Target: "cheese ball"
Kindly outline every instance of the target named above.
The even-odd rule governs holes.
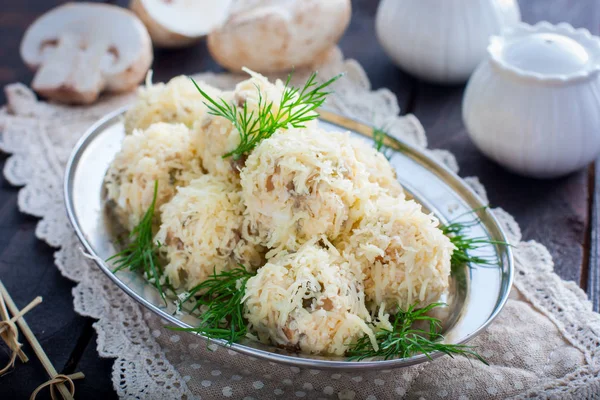
[[[178,188],[177,192],[172,199],[161,207],[161,226],[154,240],[160,242],[159,252],[167,262],[165,273],[174,287],[189,290],[204,280],[216,270],[217,273],[237,267],[240,263],[250,270],[263,263],[261,251],[259,247],[248,244],[241,230],[244,210],[240,194],[234,185],[218,177],[206,175],[190,182],[188,186]]]
[[[355,138],[351,138],[351,144],[354,149],[357,160],[362,163],[366,167],[369,178],[369,182],[376,184],[387,192],[391,196],[400,198],[404,198],[403,189],[397,179],[396,172],[383,154],[361,139]]]
[[[382,195],[375,200],[351,234],[341,240],[336,244],[350,264],[363,271],[366,299],[372,310],[377,309],[383,303],[389,312],[394,313],[399,308],[404,309],[413,304],[422,307],[438,300],[449,286],[450,260],[454,247],[447,236],[438,228],[439,222],[434,216],[425,214],[417,202],[398,199],[388,195]]]
[[[207,109],[204,98],[197,89],[189,77],[181,75],[171,79],[167,84],[161,83],[154,84],[148,83],[138,89],[138,94],[135,104],[125,113],[125,129],[127,134],[131,134],[134,129],[145,129],[154,123],[161,122],[181,123],[190,128],[194,125],[195,121],[199,120],[206,115]],[[201,81],[197,81],[198,85],[211,96],[218,97],[221,91]]]
[[[250,332],[255,333],[261,341],[290,349],[315,354],[343,355],[353,341],[366,334],[373,336],[372,330],[366,323],[370,318],[364,303],[364,296],[361,277],[353,274],[348,263],[343,260],[334,248],[323,248],[313,241],[302,246],[296,253],[280,254],[258,270],[257,275],[248,280],[244,299],[245,315],[249,323]]]
[[[131,231],[137,225],[152,203],[155,181],[159,182],[155,208],[156,216],[160,206],[170,200],[175,193],[177,187],[186,184],[202,174],[199,159],[192,144],[188,128],[181,124],[155,123],[145,130],[137,130],[131,135],[126,136],[122,143],[121,150],[116,155],[107,172],[104,183],[107,204],[122,226]]]
[[[364,165],[357,161],[353,147],[348,144],[349,133],[328,132],[317,129],[294,129],[284,134],[276,134],[262,142],[248,158],[240,174],[243,200],[247,207],[245,223],[249,231],[254,233],[257,242],[276,251],[285,249],[294,250],[316,236],[325,235],[330,241],[350,230],[349,216],[352,208],[370,195],[370,191],[363,188],[369,183]]]
[[[244,166],[245,158],[236,159],[233,155],[225,158],[223,156],[237,148],[241,142],[239,133],[232,123],[224,117],[207,114],[202,119],[197,121],[193,129],[193,134],[196,146],[203,159],[203,166],[210,173],[223,176],[234,182],[239,182],[239,170]],[[237,108],[237,113],[242,113],[245,106],[248,114],[253,113],[255,118],[259,109],[259,101],[262,106],[270,103],[272,115],[277,115],[280,110],[280,105],[285,89],[285,85],[281,80],[277,80],[273,83],[269,82],[267,78],[255,72],[245,69],[251,76],[251,78],[240,82],[233,91],[226,91],[214,99],[221,102],[220,99]],[[305,123],[311,126],[317,123],[313,121]],[[285,114],[281,114],[282,119]]]
[[[232,157],[223,158],[223,156],[230,151],[236,148],[240,142],[239,134],[230,121],[223,117],[208,114],[196,121],[191,132],[194,144],[203,161],[203,167],[207,172],[216,176],[220,176],[233,182],[238,182],[239,165],[244,164],[242,159],[240,163]],[[233,103],[233,92],[224,92],[218,97],[229,103]]]

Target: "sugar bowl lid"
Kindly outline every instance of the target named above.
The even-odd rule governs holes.
[[[553,25],[547,22],[542,22],[532,26],[524,23],[505,30],[502,35],[492,37],[488,50],[493,64],[500,68],[523,78],[545,81],[553,81],[564,82],[585,79],[597,74],[600,70],[600,38],[592,35],[587,29],[575,29],[571,25],[564,23]]]

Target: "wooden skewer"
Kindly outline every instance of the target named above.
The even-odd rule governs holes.
[[[24,318],[20,318],[16,321],[19,327],[47,372],[51,379],[55,379],[59,375],[58,373],[49,359],[33,333],[26,322]],[[13,315],[19,315],[19,310],[6,289],[1,280],[0,281],[0,295],[4,298],[9,310]],[[61,382],[62,383],[57,383],[57,387],[64,400],[65,399],[73,399],[73,397],[65,384]]]
[[[0,296],[0,316],[2,320],[6,321],[10,320],[10,318],[4,300],[4,296]],[[3,331],[0,335],[7,344],[11,350],[11,351],[15,351],[15,349],[13,341],[9,339],[9,331]],[[20,347],[18,349],[18,355],[21,361],[21,362],[25,363],[29,360],[25,353],[24,353]]]

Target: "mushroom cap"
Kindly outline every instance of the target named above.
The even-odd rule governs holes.
[[[339,40],[349,23],[351,14],[350,0],[330,0],[326,1],[312,0],[272,0],[267,2],[261,1],[259,6],[241,8],[235,11],[222,27],[210,33],[208,37],[208,47],[211,54],[219,64],[233,71],[237,71],[243,66],[261,72],[276,72],[311,65],[321,54],[329,49]]]
[[[187,46],[194,43],[224,22],[228,15],[232,0],[181,0],[175,1],[153,0],[131,0],[129,7],[142,21],[148,29],[153,43],[156,47],[170,48]]]
[[[145,27],[133,13],[117,6],[91,3],[70,3],[55,8],[38,18],[27,30],[21,43],[20,53],[25,63],[34,70],[41,69],[31,85],[35,90],[54,98],[63,96],[58,100],[82,102],[93,101],[102,89],[121,91],[132,89],[143,79],[152,61],[152,49],[149,35]],[[42,74],[43,66],[49,67]],[[90,83],[85,83],[87,75]]]

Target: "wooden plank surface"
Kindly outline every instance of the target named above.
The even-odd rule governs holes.
[[[385,54],[375,35],[375,17],[378,1],[370,0],[353,0],[352,20],[349,27],[339,44],[344,53],[345,57],[358,60],[364,68],[371,82],[373,89],[386,88],[392,91],[396,96],[401,109],[405,112],[411,99],[416,83],[412,77],[398,69]]]
[[[541,181],[522,177],[509,173],[483,156],[470,141],[462,121],[462,98],[464,89],[463,85],[445,87],[419,83],[413,111],[424,125],[431,147],[447,149],[455,154],[461,169],[460,176],[478,176],[487,189],[491,204],[505,209],[513,215],[521,226],[524,240],[537,240],[548,248],[554,259],[556,272],[563,278],[584,284],[584,253],[583,245],[585,240],[588,215],[588,174],[586,169],[562,179]],[[543,0],[520,1],[524,21],[530,23],[546,20],[553,22],[567,21],[577,27],[587,27],[597,34],[600,29],[600,3],[595,0],[558,0],[550,2]]]

